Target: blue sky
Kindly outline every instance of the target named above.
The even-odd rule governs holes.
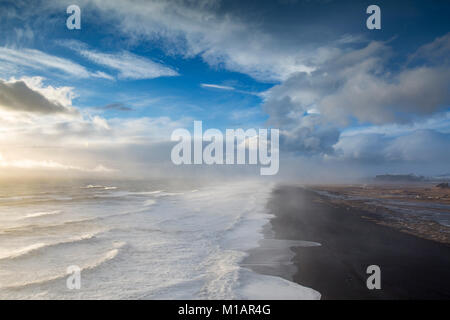
[[[125,172],[132,165],[137,171],[156,172],[171,165],[165,155],[169,147],[170,132],[178,126],[192,128],[192,120],[202,120],[205,126],[217,128],[279,128],[286,175],[295,172],[310,178],[311,173],[321,169],[358,176],[389,172],[429,174],[449,172],[450,148],[450,60],[450,3],[442,1],[376,1],[381,10],[382,30],[367,30],[366,23],[368,1],[297,0],[259,1],[32,1],[0,0],[0,105],[4,136],[1,141],[2,167],[55,169],[90,172]],[[76,3],[81,9],[81,30],[67,30],[65,8]]]

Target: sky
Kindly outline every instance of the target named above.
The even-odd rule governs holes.
[[[276,128],[280,130],[280,176],[321,181],[386,173],[412,173],[426,175],[449,174],[450,168],[450,3],[446,1],[374,1],[294,0],[262,1],[138,1],[99,0],[41,1],[0,0],[0,176],[23,175],[34,173],[136,177],[182,175],[257,174],[257,170],[239,167],[176,167],[170,162],[171,134],[176,128],[192,129],[194,120],[202,120],[204,128]],[[73,3],[81,8],[81,30],[68,30],[66,8]],[[373,3],[381,8],[381,30],[368,30],[366,8]]]

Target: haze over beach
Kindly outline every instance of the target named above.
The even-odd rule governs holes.
[[[302,0],[252,1],[36,0],[0,0],[0,299],[288,299],[450,299],[450,3],[442,1],[379,1],[371,6],[366,1]]]

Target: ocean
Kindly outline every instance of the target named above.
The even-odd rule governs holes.
[[[258,181],[244,181],[215,184],[180,183],[156,180],[152,181],[66,181],[22,183],[3,183],[0,187],[0,299],[318,299],[321,295],[316,291],[278,277],[258,274],[240,264],[249,250],[258,246],[263,237],[263,228],[271,218],[266,209],[267,200],[273,187],[270,183]],[[69,275],[66,269],[76,265],[81,271],[81,288],[70,290],[66,284]]]

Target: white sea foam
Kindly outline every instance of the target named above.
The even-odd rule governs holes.
[[[247,298],[258,300],[317,300],[321,298],[321,294],[317,291],[300,285],[296,283],[277,277],[257,274],[249,271],[244,271],[240,278],[244,280],[243,281],[239,289],[237,290],[238,298],[249,299]]]
[[[1,250],[0,253],[0,260],[6,259],[17,258],[17,257],[25,255],[33,251],[37,250],[46,246],[46,244],[44,243],[36,243],[31,245],[14,250],[7,251]]]
[[[96,189],[109,190],[113,190],[118,189],[118,187],[112,186],[95,185],[90,185],[92,184],[88,185],[87,185],[83,187],[80,188],[85,189]]]
[[[157,193],[156,192],[155,197],[162,197],[177,196],[182,195],[185,193],[179,192],[166,192],[162,191]]]
[[[149,195],[158,194],[162,192],[162,190],[154,190],[156,191],[140,192],[135,192],[131,194],[142,195]]]
[[[152,199],[148,199],[150,200],[146,200],[144,203],[145,206],[151,206],[155,204],[156,202],[156,200]]]
[[[29,218],[33,218],[45,216],[60,214],[63,211],[59,210],[52,210],[54,211],[49,211],[37,212],[28,214],[23,217],[25,219]]]

